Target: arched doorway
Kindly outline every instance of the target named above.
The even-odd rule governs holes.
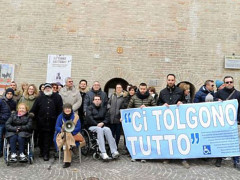
[[[104,92],[106,92],[109,98],[114,91],[117,84],[121,84],[124,90],[126,90],[127,86],[129,83],[125,80],[121,78],[112,78],[114,79],[110,79],[106,84],[104,88]]]

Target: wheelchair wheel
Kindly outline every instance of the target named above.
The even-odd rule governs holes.
[[[31,158],[30,156],[29,160],[29,164],[33,164],[34,161],[32,156]]]
[[[95,152],[93,155],[93,159],[95,160],[99,160],[100,158],[100,154]]]
[[[89,154],[90,146],[90,137],[88,131],[86,129],[82,129],[82,136],[84,137],[86,144],[85,146],[81,148],[81,153],[85,156],[87,156],[88,152]]]
[[[3,153],[4,159],[8,167],[9,165],[9,146],[6,138],[4,138],[3,149]]]

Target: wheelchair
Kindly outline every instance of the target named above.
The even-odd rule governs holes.
[[[86,144],[86,146],[82,147],[81,151],[82,155],[86,156],[90,154],[91,156],[92,154],[93,159],[98,160],[102,157],[100,155],[101,153],[99,149],[99,146],[97,137],[97,133],[86,129],[82,129],[81,135],[82,134],[85,140]],[[109,144],[106,144],[106,148],[107,154],[112,154],[110,153],[110,149],[108,145]],[[111,155],[108,156],[111,157]]]
[[[27,137],[27,141],[25,143],[25,153],[27,160],[23,162],[28,162],[29,164],[33,164],[34,154],[34,133],[32,133],[32,134],[28,139]],[[3,154],[6,165],[9,166],[11,162],[12,163],[16,163],[16,161],[10,161],[10,157],[11,153],[9,152],[11,152],[10,147],[9,138],[4,138],[3,147]],[[18,145],[17,143],[17,147],[18,149]]]

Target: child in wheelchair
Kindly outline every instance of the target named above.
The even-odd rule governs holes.
[[[10,117],[7,121],[5,125],[6,129],[6,133],[5,137],[9,140],[11,152],[10,161],[15,162],[17,161],[17,156],[18,158],[17,151],[17,144],[18,142],[19,153],[19,157],[20,161],[27,161],[26,155],[24,153],[26,140],[31,137],[32,133],[32,120],[28,113],[28,108],[26,104],[24,103],[20,103],[17,108],[17,112],[12,113]]]

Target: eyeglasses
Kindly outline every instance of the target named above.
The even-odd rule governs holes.
[[[68,81],[69,83],[73,83],[73,81]]]
[[[225,82],[225,84],[232,84],[234,82],[232,81],[229,81]]]

